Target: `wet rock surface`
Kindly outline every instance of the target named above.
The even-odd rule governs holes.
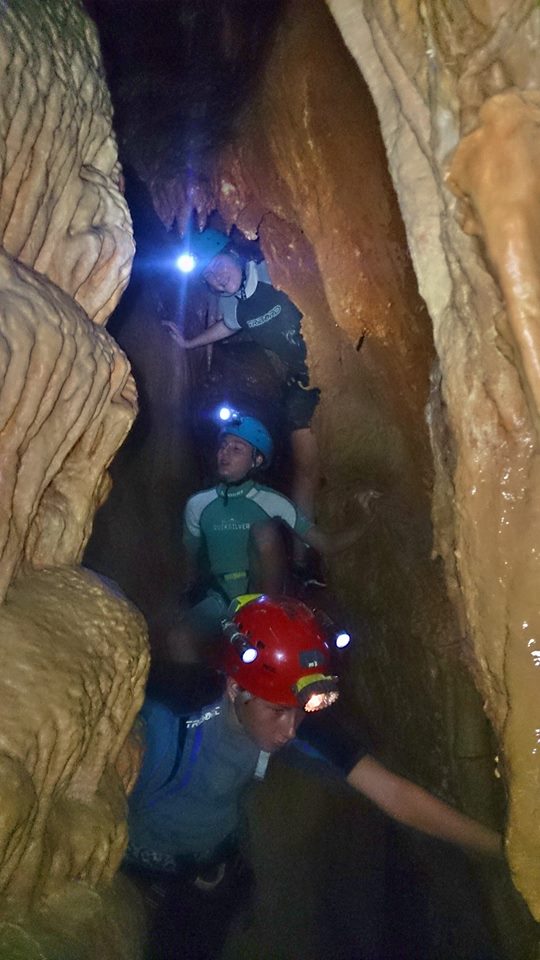
[[[533,117],[537,109],[538,61],[533,52],[539,24],[537,7],[528,1],[510,7],[463,4],[454,19],[441,18],[436,3],[417,7],[400,3],[366,4],[361,12],[356,4],[331,0],[330,6],[348,46],[360,66],[374,96],[420,289],[432,317],[439,369],[430,413],[436,469],[433,513],[437,552],[443,557],[450,593],[462,626],[461,652],[473,673],[501,743],[501,767],[510,793],[509,856],[516,883],[538,914],[536,799],[539,787],[536,655],[538,628],[538,441],[536,339],[528,325],[536,326],[537,245],[534,224],[537,213],[534,158],[538,147]],[[449,173],[448,185],[461,197],[457,205],[444,180]],[[482,239],[470,240],[460,227]]]

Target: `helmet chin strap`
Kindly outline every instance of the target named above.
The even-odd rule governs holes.
[[[254,446],[252,456],[252,464],[250,468],[242,478],[236,481],[228,481],[224,482],[224,505],[227,506],[228,502],[228,492],[230,488],[238,488],[247,480],[254,476],[255,472],[262,465],[257,463],[257,458],[260,454]]]

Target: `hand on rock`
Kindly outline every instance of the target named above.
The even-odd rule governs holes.
[[[166,321],[162,325],[167,329],[178,346],[185,349],[187,346],[187,342],[176,325],[172,322]]]

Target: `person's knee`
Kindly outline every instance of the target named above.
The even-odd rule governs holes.
[[[192,626],[185,622],[180,622],[172,626],[166,637],[164,647],[165,659],[173,663],[189,663],[194,662],[199,658],[198,647],[198,642],[199,638]]]
[[[249,543],[251,548],[255,548],[256,552],[263,553],[275,549],[281,549],[282,539],[278,523],[272,519],[268,521],[257,521],[251,525],[249,535]]]
[[[220,597],[208,596],[186,612],[171,626],[166,639],[166,655],[171,662],[180,663],[191,663],[200,661],[205,649],[220,636],[220,621],[226,610],[226,605]]]

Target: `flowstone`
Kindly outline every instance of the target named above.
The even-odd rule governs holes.
[[[40,958],[131,960],[141,955],[142,939],[135,896],[115,874],[126,844],[126,795],[135,780],[141,747],[130,731],[142,699],[148,664],[147,629],[142,617],[113,584],[78,566],[97,509],[109,490],[108,466],[137,414],[136,390],[127,359],[103,327],[128,281],[134,248],[129,211],[120,190],[121,177],[96,33],[79,4],[66,0],[15,0],[3,9],[0,48],[0,454],[2,460],[0,526],[1,771],[0,866],[0,956],[5,960]]]

